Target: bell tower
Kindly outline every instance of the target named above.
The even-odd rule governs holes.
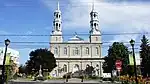
[[[53,30],[51,34],[51,41],[49,42],[54,43],[58,43],[63,42],[62,31],[62,23],[61,18],[62,20],[61,16],[61,12],[59,7],[59,3],[58,1],[57,8],[54,13],[54,17],[53,26]]]
[[[99,26],[98,13],[99,12],[95,11],[94,6],[94,2],[93,0],[92,10],[90,14],[90,18],[91,18],[90,22],[90,26],[91,30],[90,28],[90,34],[89,38],[91,43],[101,43],[101,31],[99,30]]]

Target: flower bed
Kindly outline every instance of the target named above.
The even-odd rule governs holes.
[[[124,82],[128,84],[134,84],[135,82],[135,77],[124,76],[120,76],[119,80],[120,78],[120,81]],[[143,84],[147,83],[150,84],[150,80],[144,79],[143,80],[142,76],[138,76],[138,78],[137,79],[139,84]]]

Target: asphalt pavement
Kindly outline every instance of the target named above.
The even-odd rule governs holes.
[[[36,81],[22,80],[15,80],[9,81],[9,84],[122,84],[120,83],[114,83],[106,81],[94,80],[85,80],[82,82],[81,83],[81,79],[69,79],[67,83],[66,80],[62,79],[58,80],[50,80],[40,81]]]

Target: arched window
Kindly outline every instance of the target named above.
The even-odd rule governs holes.
[[[57,76],[57,70],[55,70],[55,76]]]
[[[86,55],[89,55],[89,49],[90,48],[86,47]]]
[[[94,17],[96,17],[96,14],[94,14]]]
[[[79,53],[79,51],[77,47],[75,49],[75,55],[78,55]]]
[[[64,54],[67,55],[67,49],[68,48],[64,47]]]
[[[58,27],[58,23],[56,23],[56,27]]]
[[[99,67],[98,63],[96,66],[97,67]]]
[[[59,17],[60,19],[60,14]]]
[[[96,49],[96,55],[100,54],[99,53],[98,47],[94,48]]]
[[[60,28],[60,23],[59,26]]]
[[[94,23],[95,28],[96,27],[96,23]]]
[[[67,73],[67,65],[65,63],[63,67],[65,73],[66,71]]]
[[[55,47],[54,54],[58,55],[56,54],[58,54],[58,49],[59,48]]]
[[[56,14],[56,18],[58,18],[58,14]]]
[[[75,64],[74,68],[78,68],[79,70],[79,65],[77,64]]]
[[[92,28],[93,27],[93,23],[91,23]]]

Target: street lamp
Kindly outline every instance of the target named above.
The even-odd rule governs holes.
[[[135,55],[134,50],[134,46],[135,42],[132,38],[130,42],[130,43],[132,47],[132,52],[133,50],[132,54],[133,53],[134,67],[134,71],[135,75],[136,79],[135,77],[136,84],[138,84],[137,76],[136,65]]]
[[[11,40],[7,39],[5,41],[5,51],[3,60],[2,73],[2,84],[4,84],[5,78],[5,64],[6,58],[7,48],[10,43],[10,41]]]

